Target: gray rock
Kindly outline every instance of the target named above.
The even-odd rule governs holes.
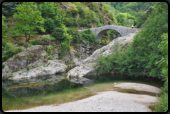
[[[80,65],[74,68],[69,71],[68,70],[67,77],[71,76],[76,77],[81,77],[91,75],[97,75],[95,69],[93,68],[96,63],[97,60],[99,55],[100,55],[101,52],[104,56],[105,56],[109,55],[114,54],[114,50],[115,44],[122,45],[126,44],[128,41],[129,43],[133,40],[133,36],[136,34],[135,33],[122,37],[118,37],[120,38],[115,39],[107,45],[102,47],[102,48],[95,50],[92,55],[91,55],[85,59],[81,61],[81,64],[78,64]]]
[[[48,61],[48,57],[43,49],[44,48],[40,45],[36,45],[31,47],[30,47],[26,49],[26,50],[19,53],[15,55],[9,59],[4,63],[6,63],[5,67],[2,71],[2,79],[5,79],[14,72],[18,71],[26,67],[27,66],[29,66],[31,68],[35,66],[42,65],[46,64]],[[11,73],[10,72],[8,71],[11,71]]]
[[[40,76],[49,75],[53,75],[53,74],[65,72],[67,67],[63,62],[56,60],[48,60],[48,64],[44,66],[43,65],[39,67],[32,69],[31,69],[28,71],[25,69],[12,73],[13,77],[9,79],[16,79],[27,78]],[[19,74],[22,73],[22,75]]]

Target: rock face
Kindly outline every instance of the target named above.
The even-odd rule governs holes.
[[[2,79],[12,78],[13,79],[17,79],[21,78],[41,76],[45,75],[49,75],[62,72],[65,72],[67,67],[63,62],[56,60],[48,60],[48,56],[47,56],[45,51],[41,45],[36,45],[31,47],[26,49],[26,50],[15,55],[11,58],[6,61],[7,62],[2,63],[6,65],[2,71]]]
[[[30,65],[30,67],[37,65],[42,65],[46,63],[47,63],[48,59],[48,57],[43,49],[44,48],[40,45],[37,45],[33,46],[22,52],[15,55],[7,61],[8,68],[9,67],[11,67],[9,68],[13,71],[11,72],[19,70],[26,67],[28,65]]]
[[[131,42],[135,33],[131,33],[133,34],[130,34],[126,36],[122,37],[117,37],[119,38],[115,39],[107,45],[101,48],[94,51],[93,54],[88,57],[84,60],[79,63],[78,66],[72,69],[67,73],[67,77],[71,77],[69,76],[75,77],[79,77],[91,75],[96,75],[95,69],[93,68],[98,58],[98,57],[100,54],[101,53],[105,56],[110,55],[114,53],[114,48],[116,43],[117,44],[121,47],[127,43]]]
[[[51,75],[53,74],[65,72],[67,67],[62,61],[56,60],[48,60],[48,63],[45,65],[43,65],[39,67],[28,70],[26,68],[21,70],[17,72],[12,73],[13,77],[9,78],[12,79],[16,79],[27,78],[40,76]]]
[[[94,46],[94,45],[89,43],[88,41],[87,44],[88,45],[85,45],[81,43],[79,47],[79,50],[81,58],[84,59],[87,57],[89,57],[95,50],[100,48],[100,45]]]

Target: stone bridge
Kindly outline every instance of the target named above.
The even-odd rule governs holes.
[[[103,26],[89,29],[93,32],[93,33],[97,35],[97,40],[101,40],[102,35],[107,31],[110,30],[115,30],[120,33],[121,36],[125,36],[131,33],[134,33],[138,31],[140,29],[134,28],[132,29],[131,27],[127,27],[114,25],[107,25]],[[80,32],[88,29],[84,29],[82,30],[77,30]]]

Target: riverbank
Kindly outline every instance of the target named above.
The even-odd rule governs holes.
[[[110,112],[148,112],[152,111],[147,107],[150,105],[151,105],[155,104],[158,100],[156,96],[152,96],[144,94],[140,94],[124,93],[114,91],[113,86],[115,85],[114,83],[110,83],[109,85],[108,83],[106,87],[99,85],[95,87],[89,87],[88,89],[92,91],[98,91],[98,93],[96,95],[86,98],[80,100],[74,101],[68,103],[64,103],[59,105],[54,104],[52,105],[48,105],[36,107],[28,109],[20,110],[9,110],[6,112],[14,112],[12,111],[19,112],[58,112],[56,111],[63,112],[92,112],[90,111],[99,112],[105,111]],[[149,85],[145,84],[140,84],[142,85],[136,83],[131,83],[131,85],[133,84],[133,87],[141,88],[141,86],[145,85],[145,88],[141,89],[139,90],[144,92],[146,87],[148,92],[148,88],[151,90],[156,90],[156,94],[157,93],[161,91],[160,89],[153,86],[153,87]],[[116,85],[122,85],[122,87],[128,83],[119,83]],[[139,86],[134,86],[137,84]],[[100,92],[100,91],[104,91],[104,92]],[[105,87],[105,91],[104,90]]]

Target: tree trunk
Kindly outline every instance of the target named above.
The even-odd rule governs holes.
[[[28,42],[27,35],[26,31],[25,34],[26,42]]]
[[[30,39],[30,35],[29,33],[28,42]]]

